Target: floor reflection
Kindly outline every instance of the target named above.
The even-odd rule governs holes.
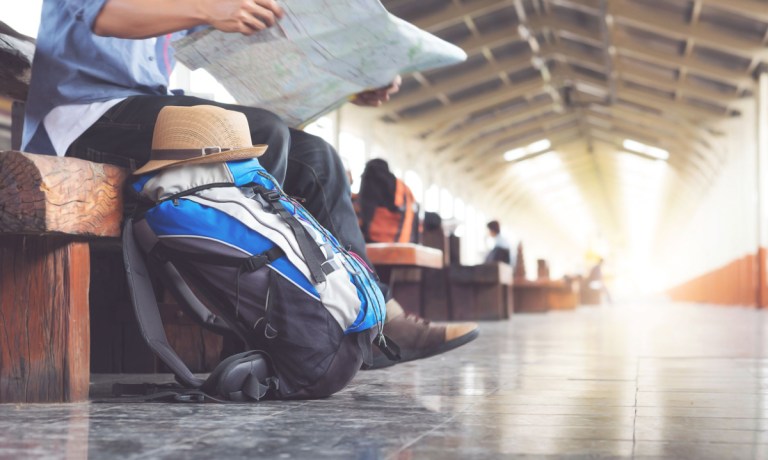
[[[378,371],[361,372],[349,388],[328,400],[234,405],[93,404],[57,405],[0,405],[0,459],[33,458],[99,459],[104,458],[330,458],[377,459],[550,457],[689,458],[768,458],[768,411],[764,405],[768,389],[768,342],[764,333],[768,313],[748,309],[668,304],[649,304],[620,307],[597,307],[538,315],[517,315],[508,322],[483,323],[480,339],[450,354]],[[127,376],[97,376],[99,390],[114,380],[126,381]]]

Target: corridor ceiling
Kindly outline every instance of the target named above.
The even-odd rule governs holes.
[[[755,72],[768,55],[768,2],[759,0],[386,0],[382,3],[391,13],[465,49],[469,59],[462,64],[406,77],[401,92],[382,108],[384,122],[423,141],[434,154],[432,158],[471,183],[480,184],[496,198],[497,207],[517,206],[531,196],[523,192],[525,181],[510,180],[503,153],[544,138],[567,159],[563,162],[591,207],[591,213],[607,234],[621,233],[620,200],[614,199],[622,180],[616,160],[625,138],[670,151],[669,165],[676,179],[671,195],[697,194],[709,185],[724,160],[716,122],[740,115],[737,102],[752,97]]]

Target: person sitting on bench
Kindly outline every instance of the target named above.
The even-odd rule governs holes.
[[[389,165],[385,160],[376,158],[367,162],[361,177],[360,191],[358,198],[360,209],[360,224],[366,242],[377,242],[388,243],[392,242],[409,243],[417,243],[419,230],[419,213],[418,206],[410,189],[402,180],[397,178],[389,169]]]
[[[487,228],[490,236],[493,240],[493,247],[486,256],[484,263],[488,264],[489,263],[502,262],[513,265],[510,247],[505,237],[501,234],[499,221],[494,220],[487,223]]]
[[[250,127],[253,144],[268,144],[268,150],[258,161],[282,184],[288,194],[306,199],[305,207],[346,246],[365,258],[365,244],[352,205],[342,163],[334,148],[318,137],[290,128],[277,116],[266,110],[216,102],[168,92],[169,78],[174,62],[171,41],[196,27],[209,26],[222,31],[247,35],[274,25],[285,13],[275,0],[44,0],[25,117],[22,150],[32,153],[69,156],[136,169],[149,160],[154,123],[160,110],[166,106],[214,105],[245,114]],[[414,359],[445,351],[460,345],[477,335],[477,325],[473,323],[438,325],[422,322],[405,315],[396,303],[389,301],[385,330]],[[378,106],[399,89],[399,76],[389,87],[359,93],[353,101],[360,105]]]

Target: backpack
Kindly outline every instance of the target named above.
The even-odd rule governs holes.
[[[375,207],[371,220],[364,226],[366,241],[377,242],[399,242],[403,243],[418,242],[419,219],[418,221],[419,207],[409,187],[400,179],[395,179],[395,185],[394,202],[386,206],[380,205]]]
[[[190,165],[165,169],[140,176],[133,186],[142,203],[134,218],[126,221],[123,237],[126,269],[133,304],[144,338],[159,358],[171,368],[179,382],[193,394],[219,400],[301,399],[326,397],[344,388],[365,362],[369,362],[373,338],[386,354],[397,360],[397,351],[387,347],[382,331],[386,305],[374,274],[356,254],[348,251],[295,200],[287,196],[256,159],[241,161]],[[209,329],[238,338],[250,351],[224,359],[205,381],[194,376],[173,351],[164,334],[149,275],[154,269],[172,294]]]

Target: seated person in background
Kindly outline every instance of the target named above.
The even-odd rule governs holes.
[[[587,280],[588,282],[588,288],[599,291],[603,294],[606,300],[610,304],[612,304],[612,298],[607,288],[603,278],[602,267],[603,267],[604,259],[600,258],[595,266],[591,269]]]
[[[510,246],[506,239],[501,235],[499,221],[494,220],[487,223],[489,234],[494,241],[493,246],[485,258],[484,263],[503,262],[513,266]]]
[[[362,174],[360,192],[358,197],[360,209],[360,224],[366,242],[418,242],[418,206],[411,191],[405,183],[390,172],[387,161],[381,159],[373,159],[367,163]]]
[[[97,162],[114,164],[135,170],[149,160],[155,120],[164,106],[212,105],[243,113],[250,127],[252,144],[268,144],[268,150],[258,161],[283,185],[289,195],[306,198],[305,208],[346,247],[367,260],[364,241],[353,210],[349,187],[341,160],[333,147],[320,138],[289,127],[278,117],[267,110],[217,102],[190,96],[170,94],[168,84],[174,61],[171,39],[199,26],[212,27],[221,31],[246,35],[274,26],[284,14],[283,9],[273,0],[44,0],[25,115],[22,150],[32,153],[75,157]],[[389,301],[384,329],[411,359],[433,355],[464,343],[477,325],[431,325],[407,316],[396,302]],[[357,94],[353,102],[365,106],[378,106],[399,88],[398,76],[390,86]],[[389,297],[386,286],[382,286],[385,297]]]

